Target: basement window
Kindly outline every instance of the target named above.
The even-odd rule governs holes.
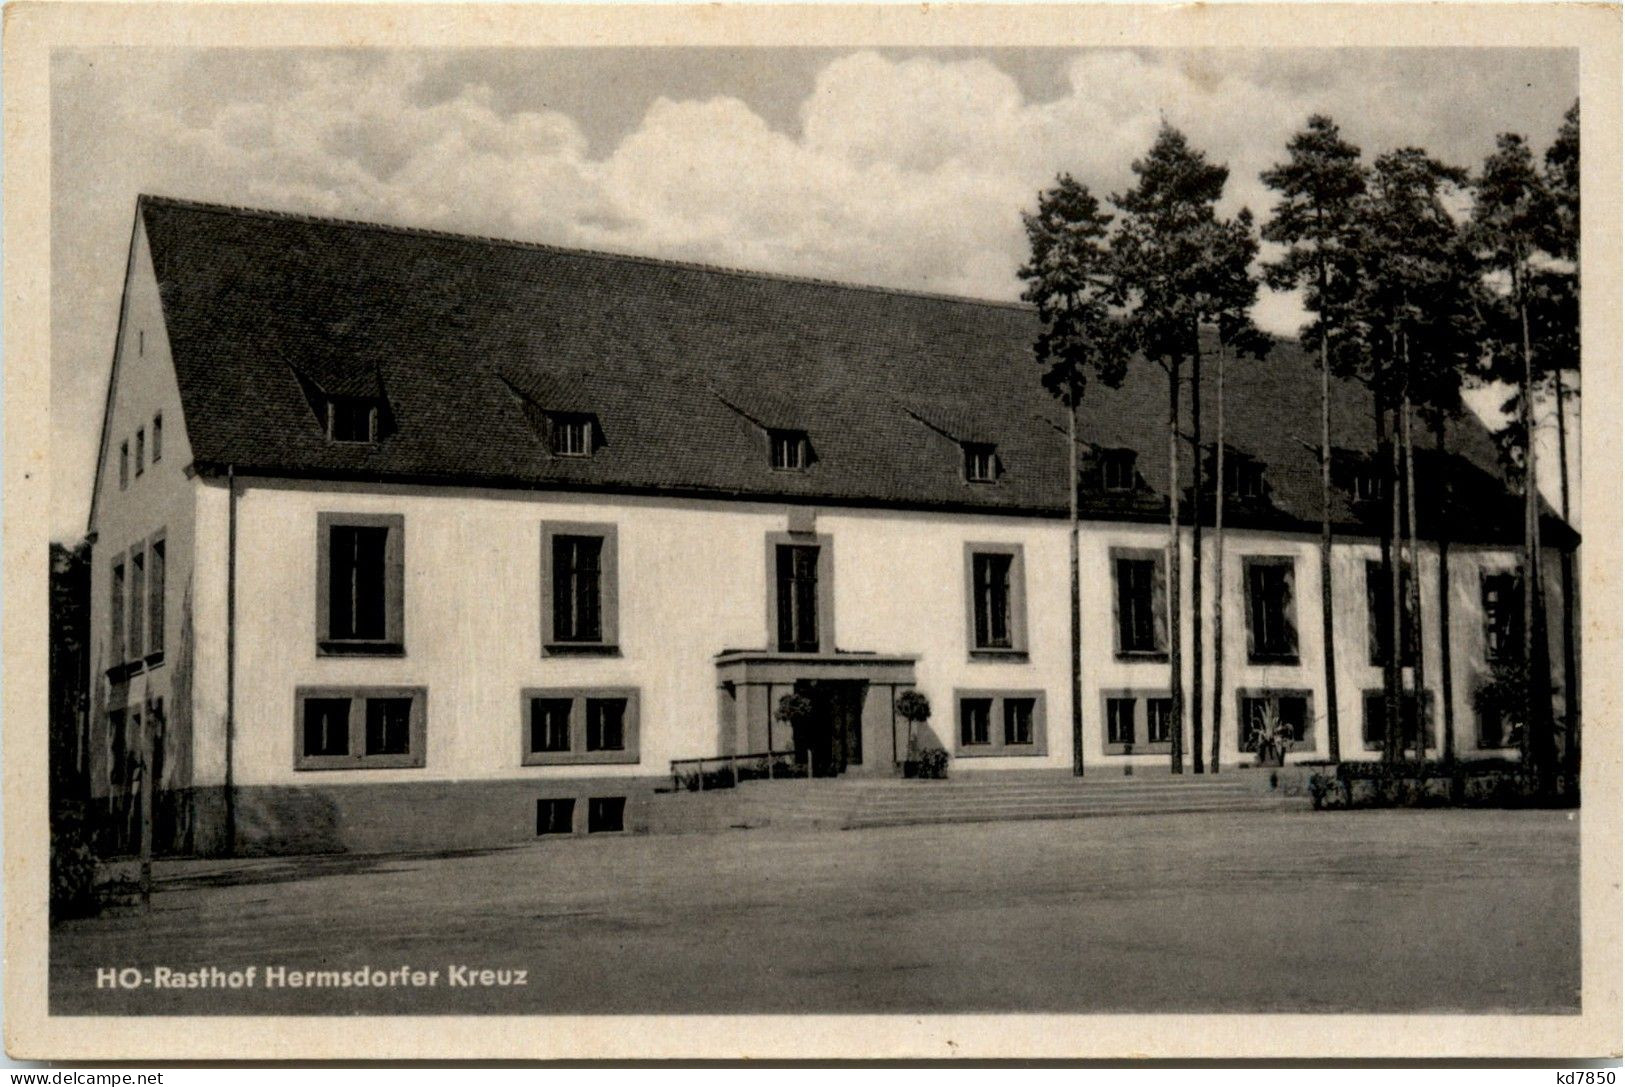
[[[624,795],[615,797],[598,797],[590,798],[588,804],[588,833],[616,833],[624,831],[624,816],[626,801]]]
[[[537,835],[568,835],[574,832],[574,798],[540,798],[537,802]]]
[[[994,445],[985,443],[962,443],[966,482],[989,483],[996,482],[996,457]]]

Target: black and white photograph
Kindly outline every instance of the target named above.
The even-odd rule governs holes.
[[[580,1017],[889,1018],[1069,1016],[1093,1053],[1147,1053],[1148,1017],[1453,1017],[1455,1025],[1547,1023],[1551,1039],[1612,1007],[1594,1058],[1618,1053],[1618,8],[1588,13],[1614,69],[1588,81],[1583,43],[1548,34],[1249,44],[1235,33],[1165,45],[1000,37],[909,44],[824,34],[770,40],[417,43],[256,39],[242,11],[235,41],[90,33],[41,56],[39,281],[8,279],[8,317],[39,311],[33,402],[7,381],[7,414],[40,438],[35,560],[6,566],[49,610],[6,649],[31,640],[40,717],[8,713],[8,823],[21,790],[37,809],[38,943],[43,1017],[93,1035],[184,1016],[209,1038],[265,1016],[309,1032],[348,1018],[528,1017],[546,1031]],[[1223,1018],[1163,1053],[1256,1055]],[[1586,897],[1581,854],[1612,842],[1614,883]],[[800,1057],[880,1055],[826,1034],[797,1043]],[[655,1027],[615,1053],[667,1053]],[[21,786],[11,745],[25,728],[34,743]],[[729,1041],[680,1055],[779,1053]],[[8,495],[29,459],[7,447]]]

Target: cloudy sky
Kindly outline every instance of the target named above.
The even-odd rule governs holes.
[[[1329,112],[1368,154],[1414,144],[1465,168],[1481,162],[1499,131],[1521,131],[1543,150],[1578,91],[1574,54],[1547,50],[1060,50],[576,49],[388,52],[109,49],[57,52],[52,61],[53,538],[83,533],[134,198],[140,192],[419,226],[984,297],[1015,298],[1023,243],[1019,214],[1058,171],[1069,171],[1104,195],[1130,185],[1130,165],[1166,118],[1232,173],[1224,210],[1270,207],[1257,174],[1282,156],[1285,141],[1312,111]],[[1258,307],[1261,324],[1291,334],[1301,317],[1291,296],[1270,296]]]

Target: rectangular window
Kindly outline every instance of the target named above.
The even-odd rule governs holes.
[[[635,764],[639,762],[639,696],[636,688],[609,687],[527,688],[521,703],[524,721],[521,763],[525,765]]]
[[[162,458],[163,418],[161,413],[154,415],[151,430],[151,462],[156,465]]]
[[[1298,690],[1243,690],[1238,693],[1238,723],[1235,748],[1239,752],[1252,752],[1256,749],[1261,735],[1277,736],[1290,742],[1294,749],[1312,749],[1314,741],[1311,724],[1309,692]]]
[[[1171,744],[1173,709],[1172,699],[1167,697],[1159,697],[1146,699],[1146,726],[1147,744],[1164,745]]]
[[[145,428],[138,428],[136,435],[135,452],[135,476],[143,475],[145,464]]]
[[[128,740],[126,729],[126,711],[122,707],[108,710],[108,780],[111,787],[119,787],[129,784]]]
[[[296,770],[411,768],[425,766],[426,742],[426,689],[419,687],[365,687],[357,688],[299,688],[296,692],[297,720]]]
[[[1104,490],[1110,492],[1129,492],[1134,490],[1136,454],[1131,450],[1105,450],[1101,456],[1102,484]]]
[[[399,515],[378,515],[323,513],[318,516],[319,545],[318,652],[322,654],[365,654],[398,655],[403,654],[403,518]]]
[[[574,798],[540,798],[537,802],[537,835],[573,834],[574,829]]]
[[[592,419],[589,415],[559,413],[551,416],[552,450],[555,455],[569,457],[585,457],[590,455],[592,450]]]
[[[1486,662],[1516,661],[1522,657],[1523,602],[1519,575],[1512,573],[1484,573],[1481,578],[1481,590],[1486,658]]]
[[[778,649],[784,652],[816,652],[820,649],[819,626],[819,598],[818,583],[820,547],[808,545],[778,545],[777,553]]]
[[[376,402],[367,397],[332,397],[328,404],[328,436],[330,441],[337,443],[366,444],[376,442],[378,432],[378,407]]]
[[[983,746],[991,743],[991,732],[992,698],[969,698],[960,700],[960,737],[962,746]]]
[[[126,620],[126,568],[123,560],[113,563],[110,584],[111,651],[110,660],[115,666],[127,661]]]
[[[1366,581],[1368,608],[1368,641],[1369,663],[1374,666],[1384,666],[1388,660],[1391,641],[1391,586],[1380,561],[1366,561]],[[1413,666],[1416,660],[1415,636],[1410,620],[1410,570],[1402,566],[1401,589],[1402,595],[1401,628],[1402,667]]]
[[[806,434],[800,431],[786,430],[773,430],[769,433],[771,450],[771,464],[773,469],[783,471],[798,471],[806,469],[810,462],[810,447]]]
[[[1520,741],[1512,716],[1501,707],[1480,704],[1476,709],[1476,746],[1482,750],[1504,749],[1518,747]]]
[[[1406,691],[1401,694],[1400,705],[1401,744],[1406,751],[1415,751],[1419,715],[1422,720],[1427,748],[1436,747],[1432,709],[1432,691],[1424,691],[1419,714],[1415,692]],[[1381,751],[1385,740],[1386,706],[1382,691],[1366,691],[1363,698],[1363,744],[1367,751]]]
[[[1298,659],[1298,641],[1294,618],[1294,560],[1287,558],[1248,557],[1243,560],[1247,598],[1248,650],[1250,662],[1295,663]]]
[[[1165,657],[1167,651],[1166,602],[1162,556],[1155,552],[1113,550],[1117,646],[1119,657]]]
[[[619,752],[625,750],[625,736],[624,727],[626,707],[626,700],[622,698],[587,698],[586,703],[586,750],[590,752]]]
[[[1033,689],[959,689],[954,692],[956,719],[954,723],[955,755],[960,757],[1041,756],[1047,751],[1044,691]]]
[[[119,465],[119,485],[121,490],[127,489],[129,481],[129,444],[127,440],[120,444]]]
[[[569,752],[571,744],[571,714],[573,702],[570,698],[539,698],[530,698],[530,743],[529,750],[532,754]]]
[[[128,629],[127,659],[134,661],[140,659],[144,653],[145,610],[146,604],[145,554],[139,547],[130,554],[130,581],[129,592],[130,615]]]
[[[1135,726],[1137,699],[1128,697],[1113,697],[1107,699],[1107,743],[1111,745],[1131,745],[1135,743]]]
[[[995,445],[982,443],[963,443],[965,477],[967,481],[990,483],[995,481],[996,473]]]
[[[1010,588],[1012,555],[978,553],[973,556],[973,573],[975,588],[975,613],[976,647],[981,648],[1011,648]]]
[[[1009,698],[1004,701],[1004,742],[1006,746],[1026,746],[1034,743],[1034,700],[1029,698]]]
[[[614,524],[557,522],[543,524],[542,582],[543,590],[543,654],[614,654],[618,652],[617,533]]]
[[[624,831],[624,813],[627,799],[623,796],[615,797],[598,797],[588,798],[588,833],[615,833]]]
[[[165,648],[165,612],[166,550],[165,539],[156,539],[149,545],[148,558],[149,565],[147,595],[148,622],[147,637],[147,653],[148,657],[161,656]]]

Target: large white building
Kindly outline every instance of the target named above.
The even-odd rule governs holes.
[[[954,775],[1073,766],[1065,412],[1043,389],[1030,351],[1037,320],[1027,308],[379,226],[145,198],[137,206],[93,501],[92,777],[95,794],[117,811],[151,732],[163,847],[203,851],[452,846],[519,840],[544,831],[638,828],[644,801],[678,758],[791,749],[821,773],[894,775],[908,742],[895,697],[917,688],[936,708],[925,737],[950,752]],[[1290,761],[1329,754],[1320,586],[1319,380],[1314,361],[1283,343],[1265,361],[1230,364],[1221,750],[1226,764],[1252,760],[1237,724],[1272,706],[1296,733]],[[1169,762],[1165,379],[1139,366],[1121,390],[1091,390],[1082,415],[1082,712],[1086,768]],[[1443,744],[1438,533],[1448,531],[1452,742],[1457,755],[1516,755],[1499,723],[1478,720],[1471,697],[1516,634],[1519,500],[1506,491],[1489,437],[1474,418],[1448,426],[1448,455],[1420,458],[1422,653],[1430,734]],[[1382,735],[1383,598],[1375,589],[1383,506],[1370,399],[1358,385],[1336,382],[1333,415],[1338,484],[1332,590],[1341,755],[1374,758]],[[799,689],[814,701],[816,720],[795,729],[773,717],[782,695]],[[1204,576],[1207,697],[1212,697],[1212,532]],[[1573,547],[1574,535],[1553,520],[1549,546]],[[1554,574],[1548,625],[1562,629]],[[1194,631],[1183,613],[1187,677]]]

